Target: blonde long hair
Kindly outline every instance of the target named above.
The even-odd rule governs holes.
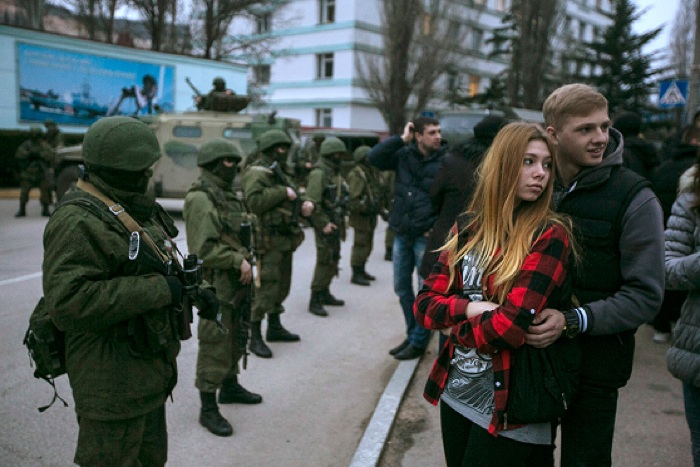
[[[503,303],[515,280],[526,257],[529,253],[533,242],[548,225],[555,223],[565,227],[571,240],[571,225],[569,220],[558,215],[551,209],[551,200],[556,169],[553,144],[542,128],[532,123],[515,122],[507,125],[499,131],[478,169],[477,183],[473,197],[465,213],[469,216],[470,222],[459,234],[469,233],[470,238],[463,247],[459,248],[459,235],[452,235],[441,249],[449,251],[450,286],[455,279],[456,269],[467,254],[474,251],[479,259],[478,267],[484,271],[484,278],[493,273],[496,296],[487,299]],[[544,191],[537,200],[530,202],[523,201],[518,205],[516,195],[527,146],[532,141],[544,141],[552,155],[551,173]],[[514,216],[517,205],[519,211]],[[481,288],[485,293],[485,283]]]

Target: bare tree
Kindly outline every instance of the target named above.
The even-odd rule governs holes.
[[[144,18],[146,22],[146,26],[151,35],[151,50],[161,51],[166,42],[169,20],[172,15],[176,13],[178,5],[178,0],[129,0],[130,4],[138,10]]]
[[[290,0],[193,0],[191,14],[192,33],[202,45],[202,53],[204,57],[218,60],[234,54],[248,58],[266,55],[273,40],[269,34],[230,34],[230,29],[234,20],[255,20],[266,14],[275,13],[275,19],[279,21],[281,9],[288,4]]]
[[[78,17],[86,31],[88,38],[93,40],[97,39],[101,39],[108,43],[113,43],[115,15],[116,9],[127,0],[72,0],[67,3],[73,6]]]
[[[547,72],[551,65],[553,52],[551,46],[562,7],[562,0],[513,0],[510,11],[504,18],[504,27],[496,29],[493,41],[495,45],[494,55],[508,55],[510,61],[506,81],[508,96],[511,105],[529,108],[540,108],[544,93],[543,86]]]
[[[699,0],[680,0],[679,6],[674,19],[672,28],[673,34],[670,43],[670,52],[671,50],[670,62],[671,68],[675,71],[677,78],[688,78],[690,75],[690,69],[693,59],[693,51],[695,35],[695,20],[696,6]]]
[[[381,0],[380,7],[384,52],[382,56],[366,53],[357,60],[356,69],[360,82],[370,99],[381,113],[391,133],[400,133],[412,109],[423,110],[435,93],[436,83],[450,66],[454,67],[466,29],[461,33],[449,27],[448,18],[454,18],[453,3],[446,0]]]
[[[24,9],[29,22],[29,26],[33,29],[40,30],[44,30],[43,22],[46,4],[45,0],[24,0],[19,2],[19,6]]]

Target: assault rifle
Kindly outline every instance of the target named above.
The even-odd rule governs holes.
[[[253,280],[248,284],[243,286],[233,298],[231,304],[234,310],[238,310],[237,345],[243,356],[243,368],[247,370],[248,345],[251,323],[251,312],[254,296],[254,284],[259,285],[259,279],[256,268],[256,261],[253,231],[253,226],[251,222],[246,221],[241,223],[240,230],[240,236],[241,244],[245,249],[248,254],[245,259],[251,264],[253,275]]]
[[[338,185],[328,185],[324,196],[329,202],[331,206],[329,214],[330,222],[338,227],[327,235],[328,245],[331,249],[333,262],[338,263],[340,259],[341,245],[341,238],[340,229],[343,224],[349,201],[349,193],[346,186],[342,183]],[[340,272],[336,270],[336,276]]]
[[[299,196],[298,190],[291,184],[286,176],[283,171],[279,163],[276,160],[269,168],[272,170],[275,176],[281,184],[291,189],[295,192],[296,196],[295,200],[292,202],[293,204],[292,214],[290,220],[290,222],[294,223],[298,222],[299,216],[301,211],[302,201]]]

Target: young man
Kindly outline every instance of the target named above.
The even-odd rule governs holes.
[[[421,263],[427,240],[426,235],[432,227],[437,217],[429,197],[429,191],[438,171],[447,146],[442,144],[440,124],[438,120],[427,117],[422,117],[407,123],[401,136],[393,136],[375,146],[368,155],[370,162],[381,170],[390,170],[396,173],[393,205],[389,221],[389,227],[395,234],[392,253],[394,272],[394,289],[399,298],[406,324],[407,337],[400,345],[390,350],[390,354],[400,360],[419,358],[425,351],[430,335],[429,331],[417,324],[413,312],[415,293],[413,286],[413,271],[418,269]],[[418,275],[418,289],[421,285],[421,279]]]
[[[623,167],[623,140],[619,132],[612,128],[605,97],[587,85],[573,84],[558,88],[545,100],[543,112],[547,129],[557,147],[558,174],[555,185],[554,202],[557,211],[570,215],[574,222],[581,256],[572,287],[581,306],[568,310],[546,309],[537,317],[526,338],[526,343],[545,348],[563,333],[570,338],[579,335],[583,353],[583,364],[579,392],[561,423],[561,466],[610,466],[619,387],[625,386],[631,374],[635,347],[634,334],[639,326],[652,320],[661,305],[664,286],[664,239],[662,210],[658,200],[643,177]]]

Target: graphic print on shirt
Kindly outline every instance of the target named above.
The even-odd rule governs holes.
[[[445,391],[451,397],[479,412],[485,414],[492,414],[494,405],[493,398],[493,374],[490,354],[481,354],[475,349],[456,345],[450,365]],[[478,268],[478,258],[472,250],[462,261],[463,295],[473,301],[483,301],[482,286],[483,270]]]

